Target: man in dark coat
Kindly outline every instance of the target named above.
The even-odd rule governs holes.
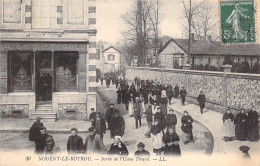
[[[203,91],[200,91],[200,93],[197,98],[198,104],[199,102],[200,110],[201,114],[203,114],[203,109],[205,108],[205,104],[206,100],[205,94],[203,94]]]
[[[98,154],[102,152],[103,151],[105,151],[105,147],[103,141],[103,140],[100,135],[96,133],[96,131],[94,127],[93,127],[89,128],[89,130],[90,134],[87,136],[84,147],[85,153],[90,154]]]
[[[109,134],[111,134],[111,138],[114,138],[114,136],[118,135],[122,137],[124,135],[125,127],[125,121],[123,117],[119,114],[119,110],[116,109],[114,112],[114,116],[111,118],[110,123],[110,127],[109,125],[111,133]]]
[[[145,110],[147,111],[142,114],[146,114],[146,120],[148,125],[148,129],[145,135],[147,138],[151,137],[150,132],[150,131],[152,124],[153,118],[152,109],[152,105],[150,104],[148,104],[148,108]]]
[[[179,142],[180,140],[178,135],[175,131],[175,129],[171,128],[169,128],[167,132],[163,137],[163,141],[165,144],[164,151],[164,155],[175,156],[180,156],[181,154],[180,145],[179,147]]]
[[[150,156],[150,153],[144,149],[145,145],[143,142],[139,142],[137,146],[138,148],[138,149],[135,153],[134,155],[137,156]]]
[[[109,150],[108,153],[110,155],[117,155],[124,156],[128,156],[129,153],[125,144],[121,142],[122,137],[117,135],[114,137],[114,141],[116,141],[111,145]]]
[[[177,123],[177,118],[175,114],[174,115],[172,108],[170,111],[169,109],[169,114],[167,114],[165,121],[166,121],[167,129],[167,131],[170,127],[174,129],[175,132],[176,130],[175,131],[176,128],[175,127]]]
[[[176,84],[174,88],[174,96],[176,99],[179,95],[179,86]]]
[[[138,121],[141,128],[141,110],[142,104],[141,106],[140,98],[138,97],[136,97],[136,102],[133,107],[134,112],[135,124],[137,130],[138,126]]]
[[[184,107],[185,103],[185,99],[187,94],[187,92],[183,86],[182,89],[180,91],[181,101],[181,103]]]
[[[37,137],[38,137],[42,134],[41,133],[40,131],[41,127],[43,127],[43,123],[40,122],[41,118],[42,117],[37,117],[36,119],[36,123],[35,121],[34,123],[31,127],[29,131],[29,141],[35,141]]]
[[[172,89],[171,85],[168,85],[166,92],[169,104],[170,105],[171,105],[171,101],[173,96],[174,96],[174,93]]]
[[[40,129],[40,133],[42,133],[36,138],[35,143],[35,153],[38,154],[43,154],[45,151],[47,145],[46,140],[49,137],[53,137],[49,135],[48,135],[46,131],[46,128],[45,127],[41,127]],[[53,144],[52,148],[54,146],[54,142]]]
[[[72,128],[71,131],[72,135],[69,138],[67,144],[67,149],[68,153],[82,153],[84,149],[83,141],[81,137],[77,135],[77,130],[76,128]]]
[[[95,110],[93,109],[95,108],[91,108],[91,112],[89,118],[90,122],[91,120],[91,125],[92,127],[95,126],[96,114]]]
[[[120,87],[119,87],[117,91],[117,103],[120,104],[121,103],[122,95],[122,91]]]
[[[247,126],[248,116],[246,114],[244,109],[240,110],[240,113],[237,114],[234,121],[235,125],[235,134],[237,139],[241,141],[246,141],[247,139]]]
[[[189,115],[188,114],[188,113],[185,109],[184,114],[181,119],[182,126],[181,127],[182,131],[184,132],[185,136],[184,144],[186,144],[190,142],[194,142],[193,138],[193,134],[192,130],[193,128],[192,124],[193,122],[193,118]]]
[[[256,143],[259,139],[259,126],[258,128],[259,120],[259,116],[256,110],[255,106],[254,106],[251,108],[253,109],[248,112],[248,121],[247,130],[248,140],[251,141],[256,141]]]
[[[112,117],[113,117],[115,109],[114,108],[114,104],[110,104],[110,108],[106,111],[105,116],[105,118],[108,123],[108,128],[110,128],[110,122]]]
[[[95,127],[96,133],[100,135],[103,140],[103,135],[105,134],[106,130],[106,124],[104,118],[101,117],[101,113],[99,112],[98,111],[96,115],[96,119],[95,122],[96,120]]]

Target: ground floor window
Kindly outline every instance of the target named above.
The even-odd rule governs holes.
[[[33,52],[19,51],[9,51],[8,54],[8,91],[12,92],[19,91],[17,92],[26,91],[32,91],[33,85]]]
[[[184,60],[184,56],[182,55],[173,55],[173,67],[174,69],[178,69],[183,68]]]

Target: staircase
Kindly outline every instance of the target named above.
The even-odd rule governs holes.
[[[56,120],[56,113],[53,112],[52,107],[52,103],[47,103],[49,104],[37,104],[35,113],[31,113],[30,115],[30,119],[33,120],[34,120],[38,117],[41,117],[42,118],[41,121],[55,122]]]

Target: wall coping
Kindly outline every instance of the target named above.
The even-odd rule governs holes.
[[[219,76],[223,77],[225,73],[226,75],[226,77],[235,78],[253,79],[260,80],[260,74],[256,74],[240,73],[228,73],[212,71],[206,71],[194,70],[178,69],[160,68],[136,67],[127,66],[124,68],[129,69],[142,70],[146,70],[162,72],[167,72],[184,73],[189,74],[206,75],[210,75]]]

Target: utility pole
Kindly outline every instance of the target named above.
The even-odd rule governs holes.
[[[190,52],[191,48],[191,22],[192,18],[191,7],[191,0],[189,0],[189,11],[188,22],[189,26],[188,41],[188,56],[187,63],[190,64],[190,60],[191,52],[190,54],[191,50]]]

